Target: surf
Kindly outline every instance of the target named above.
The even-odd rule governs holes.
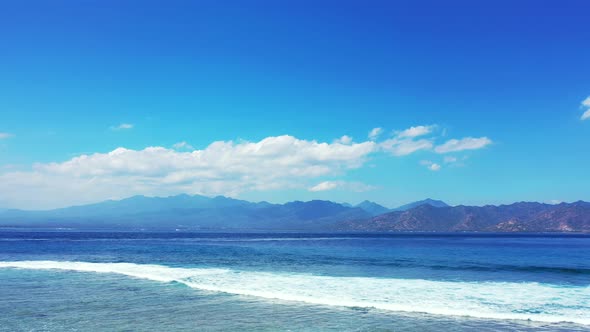
[[[177,282],[198,290],[226,293],[272,300],[291,301],[319,305],[367,308],[390,311],[503,320],[527,320],[550,323],[566,322],[590,325],[590,287],[522,282],[474,282],[362,277],[342,277],[282,272],[258,272],[216,268],[174,267],[153,264],[77,262],[69,261],[0,261],[0,268],[43,270],[55,270],[114,274],[166,283]]]

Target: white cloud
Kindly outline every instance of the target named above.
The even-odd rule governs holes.
[[[415,139],[418,137],[426,135],[432,132],[434,125],[429,126],[417,126],[411,127],[402,131],[395,132],[395,136],[380,143],[379,144],[382,149],[396,156],[405,156],[421,150],[431,150],[433,147],[433,139]]]
[[[444,163],[453,163],[457,162],[457,158],[452,156],[445,156],[443,159]]]
[[[441,165],[440,165],[429,160],[424,160],[420,162],[420,164],[426,166],[429,170],[434,171],[438,171],[441,169]]]
[[[14,207],[35,208],[47,208],[100,201],[106,199],[116,199],[138,194],[162,196],[180,193],[235,196],[247,191],[262,191],[274,189],[306,188],[308,181],[324,176],[344,175],[347,170],[358,168],[364,164],[369,154],[377,151],[376,143],[370,141],[345,145],[338,143],[331,144],[299,139],[287,135],[267,138],[257,142],[216,141],[203,150],[182,152],[160,147],[149,147],[142,150],[119,148],[107,153],[98,153],[76,157],[64,162],[42,163],[34,164],[32,171],[0,173],[0,192],[11,193],[9,197],[3,197],[4,201]]]
[[[432,171],[437,171],[441,169],[441,166],[439,164],[433,163],[434,164],[430,165],[429,169]]]
[[[581,119],[581,120],[585,120],[590,119],[590,96],[583,101],[582,102],[581,104],[583,108],[589,108],[582,114]]]
[[[436,147],[435,152],[443,154],[444,153],[454,152],[458,151],[469,150],[480,149],[492,143],[490,139],[486,137],[476,138],[470,137],[466,137],[459,140],[457,139],[453,139],[449,140],[443,144]]]
[[[124,130],[131,129],[135,126],[132,124],[127,123],[123,123],[117,126],[111,126],[110,129],[113,130],[117,131],[118,130]]]
[[[430,133],[431,133],[435,126],[431,125],[429,126],[419,126],[411,127],[407,129],[400,132],[398,132],[396,136],[399,138],[412,138],[426,135]]]
[[[30,171],[10,169],[0,170],[0,193],[9,193],[0,198],[4,207],[27,208],[50,208],[101,201],[107,199],[118,199],[134,195],[163,196],[181,193],[195,194],[236,196],[247,192],[277,190],[306,189],[313,191],[335,190],[366,191],[375,188],[360,182],[326,181],[311,185],[326,177],[344,177],[349,170],[356,169],[364,166],[372,154],[387,153],[396,156],[404,156],[420,151],[442,153],[480,148],[491,143],[487,137],[475,138],[452,139],[441,145],[433,147],[437,137],[417,138],[426,126],[417,126],[403,131],[404,138],[398,136],[379,142],[368,140],[358,143],[348,136],[342,136],[331,143],[300,139],[288,135],[265,138],[257,142],[241,141],[216,141],[200,151],[183,141],[175,144],[170,148],[150,147],[140,150],[127,149],[122,147],[106,153],[82,154],[63,162],[35,163]],[[442,168],[439,163],[429,162],[426,166],[435,172]],[[452,156],[444,159],[445,163],[455,162]]]
[[[345,135],[344,135],[340,138],[335,140],[335,141],[333,142],[342,144],[347,145],[352,143],[352,137]]]
[[[172,147],[177,150],[194,150],[194,147],[185,141],[183,141],[181,142],[175,143]]]
[[[375,128],[374,128],[369,132],[368,137],[369,139],[373,141],[377,139],[383,131],[383,129],[379,127]]]
[[[417,140],[392,138],[394,139],[389,139],[380,143],[380,147],[384,150],[396,156],[405,156],[420,150],[428,150],[432,149],[433,145],[432,140],[423,139]]]
[[[324,181],[310,188],[309,187],[309,191],[314,192],[327,191],[332,190],[338,187],[338,182],[332,181]]]
[[[4,132],[0,132],[0,139],[5,139],[13,137],[15,135],[8,133]]]
[[[309,191],[314,192],[328,191],[338,189],[357,192],[364,192],[376,189],[376,187],[359,182],[335,181],[324,181],[308,189]]]

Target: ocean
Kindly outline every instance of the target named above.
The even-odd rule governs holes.
[[[0,331],[557,331],[590,331],[590,235],[552,234],[447,234],[425,233],[385,234],[218,233],[45,230],[23,230],[0,229]]]

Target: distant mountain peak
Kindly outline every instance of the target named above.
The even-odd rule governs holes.
[[[386,213],[391,211],[389,209],[383,206],[371,201],[366,200],[356,205],[355,207],[359,208],[369,213],[374,216]]]
[[[361,203],[357,204],[357,206],[368,205],[379,205],[379,204],[372,201],[366,200],[362,201]]]
[[[404,205],[392,210],[393,211],[405,211],[424,205],[430,205],[430,206],[439,208],[440,207],[448,207],[450,206],[443,201],[429,198],[428,198],[423,200],[414,202]]]

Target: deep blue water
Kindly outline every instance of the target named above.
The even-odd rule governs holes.
[[[240,234],[197,233],[34,231],[0,230],[0,329],[8,331],[119,330],[310,330],[413,331],[516,330],[590,330],[590,236],[543,234],[514,235],[508,234]]]

